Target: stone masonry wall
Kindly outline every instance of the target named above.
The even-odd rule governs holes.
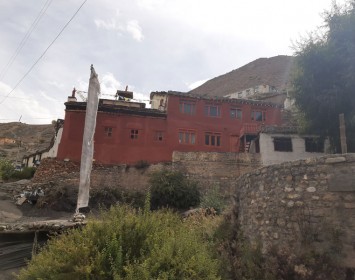
[[[224,194],[229,195],[235,192],[236,180],[239,176],[260,167],[260,154],[238,153],[229,153],[207,152],[178,152],[174,151],[172,159],[172,165],[173,169],[182,171],[183,172],[192,179],[198,181],[200,185],[203,189],[207,189],[213,186],[219,186],[220,189]]]
[[[345,155],[331,155],[316,159],[302,160],[264,167],[243,175],[237,180],[234,211],[237,215],[236,220],[245,235],[253,241],[260,240],[265,252],[274,245],[297,249],[311,240],[319,250],[326,250],[336,243],[341,245],[343,264],[348,267],[355,267],[355,154],[347,154]]]
[[[104,187],[111,188],[119,188],[137,191],[145,191],[148,187],[149,176],[152,172],[166,168],[170,168],[170,165],[162,164],[150,165],[146,167],[131,167],[126,165],[114,166],[106,166],[94,164],[91,176],[91,188],[95,189]],[[69,161],[70,162],[61,161],[54,159],[47,158],[42,160],[40,166],[39,166],[31,183],[34,185],[41,184],[46,184],[52,182],[56,185],[62,185],[76,188],[79,186],[80,166],[78,163]]]

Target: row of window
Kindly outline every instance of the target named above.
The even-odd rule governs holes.
[[[274,145],[274,149],[275,151],[286,152],[291,152],[293,151],[292,140],[290,137],[276,137],[273,139]],[[323,153],[324,151],[324,142],[319,139],[311,138],[305,138],[305,151],[308,152]]]
[[[274,147],[274,151],[287,152],[293,152],[292,139],[289,137],[276,137],[273,139]],[[305,138],[305,152],[311,152],[324,153],[324,141],[320,141],[319,139],[309,138]],[[178,143],[183,144],[196,145],[196,135],[195,131],[191,130],[180,130],[178,133]],[[218,147],[221,146],[221,133],[205,132],[204,143],[208,146],[214,146]],[[164,131],[155,131],[154,136],[154,141],[164,141]],[[139,129],[130,129],[130,139],[135,140],[139,138]],[[112,136],[113,128],[111,127],[105,127],[104,130],[106,136],[110,137]]]
[[[189,101],[181,101],[179,105],[180,112],[184,114],[193,115],[197,114],[196,113],[196,106],[195,102]],[[220,117],[221,115],[221,110],[220,106],[216,105],[205,105],[204,110],[204,114],[205,116],[214,117]],[[265,121],[266,117],[266,112],[264,111],[257,111],[255,110],[251,112],[251,120],[258,121]],[[229,114],[232,119],[237,119],[241,120],[242,118],[242,109],[238,108],[230,108]]]
[[[178,140],[180,144],[188,144],[192,145],[196,144],[196,135],[195,131],[189,130],[180,130],[178,133]],[[205,145],[212,146],[221,146],[221,137],[220,133],[205,132]],[[162,131],[155,131],[154,136],[154,140],[157,141],[163,141],[164,137],[164,132]],[[130,132],[130,138],[131,140],[135,140],[139,138],[139,130],[137,129],[131,129]],[[112,137],[113,128],[111,127],[105,127],[104,130],[106,136],[108,137]]]

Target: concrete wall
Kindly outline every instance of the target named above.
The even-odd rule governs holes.
[[[265,251],[275,245],[298,250],[302,245],[307,246],[307,239],[311,239],[318,250],[328,250],[339,238],[341,246],[341,256],[343,265],[349,267],[355,267],[355,179],[353,175],[355,171],[355,153],[346,155],[333,155],[307,160],[303,160],[264,167],[243,175],[237,180],[234,204],[235,202],[234,212],[238,213],[236,220],[246,237],[253,241],[260,240]]]
[[[304,138],[298,135],[292,134],[294,135],[284,134],[272,134],[260,133],[260,153],[261,161],[262,165],[267,165],[278,164],[284,162],[297,160],[310,158],[315,157],[320,157],[325,155],[325,153],[311,153],[305,151],[305,142]],[[282,152],[274,150],[274,144],[273,139],[276,137],[290,137],[292,141],[292,145],[293,151],[291,152]]]

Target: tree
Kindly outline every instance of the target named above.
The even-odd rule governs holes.
[[[350,0],[345,6],[341,7],[334,4],[332,10],[326,13],[324,18],[325,24],[322,35],[310,35],[309,38],[298,44],[296,52],[295,67],[293,79],[293,94],[297,106],[303,117],[303,127],[306,132],[320,135],[323,137],[329,137],[331,145],[335,152],[340,152],[339,121],[339,114],[344,112],[345,116],[348,150],[350,152],[355,152],[355,0]]]
[[[200,202],[200,194],[197,183],[187,178],[180,172],[176,171],[162,170],[163,171],[158,171],[152,174],[149,181],[150,185],[151,199],[151,205],[152,209],[157,209],[166,207],[178,209],[183,210],[189,209],[189,207],[196,207]]]

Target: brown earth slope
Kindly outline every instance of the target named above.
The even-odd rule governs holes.
[[[200,86],[190,91],[190,93],[202,96],[219,97],[259,85],[265,84],[275,86],[278,90],[282,90],[286,88],[290,78],[290,70],[293,64],[294,57],[290,56],[280,55],[269,58],[260,58],[249,63],[241,67],[223,75],[214,78],[206,82]]]
[[[0,123],[0,158],[4,158],[8,159],[12,161],[22,161],[22,156],[31,154],[39,150],[43,150],[49,147],[52,138],[55,132],[53,124],[38,125],[34,125],[26,124],[19,122],[12,122],[10,123]]]

